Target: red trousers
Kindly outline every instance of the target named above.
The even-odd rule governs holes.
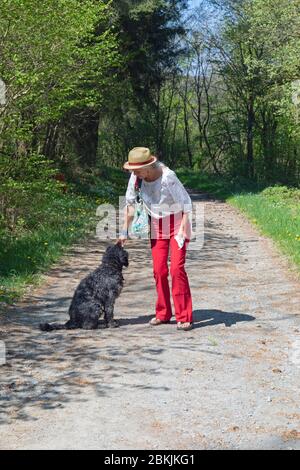
[[[170,247],[170,271],[172,282],[172,294],[175,311],[176,322],[192,322],[192,301],[188,278],[184,267],[186,255],[187,245],[190,240],[186,239],[183,247],[180,249],[174,237],[177,233],[182,218],[172,215],[167,218],[156,219],[152,217],[150,218],[151,228],[151,245],[153,264],[153,272],[156,284],[157,295],[156,308],[156,318],[165,321],[169,321],[172,316],[168,276],[169,272],[168,263],[169,249]]]

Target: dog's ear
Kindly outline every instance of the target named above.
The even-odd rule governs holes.
[[[124,248],[120,246],[119,257],[120,261],[122,265],[123,266],[128,267],[129,265],[128,257],[128,253]]]
[[[109,245],[106,249],[102,257],[102,261],[109,259],[111,257],[113,249],[113,246]]]
[[[118,252],[117,247],[116,245],[109,245],[106,250],[104,256],[108,257],[115,256],[117,252]]]

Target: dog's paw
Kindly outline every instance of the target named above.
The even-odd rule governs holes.
[[[107,327],[112,328],[118,328],[120,326],[120,322],[116,320],[111,320],[111,321],[107,323]]]

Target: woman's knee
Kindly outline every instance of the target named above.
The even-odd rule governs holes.
[[[170,270],[172,281],[172,287],[173,295],[190,295],[190,290],[188,277],[184,267],[174,267],[170,269]]]
[[[156,265],[158,266],[154,266],[153,270],[153,274],[156,280],[157,279],[168,278],[169,272],[168,266],[162,265]]]
[[[186,272],[184,266],[185,265],[171,265],[170,269],[170,273],[172,278],[186,278]]]

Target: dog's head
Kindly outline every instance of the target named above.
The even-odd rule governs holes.
[[[116,245],[110,246],[107,248],[105,253],[103,257],[103,261],[107,262],[111,261],[115,263],[122,268],[123,266],[128,267],[129,263],[128,258],[128,253],[121,245],[117,244]]]

